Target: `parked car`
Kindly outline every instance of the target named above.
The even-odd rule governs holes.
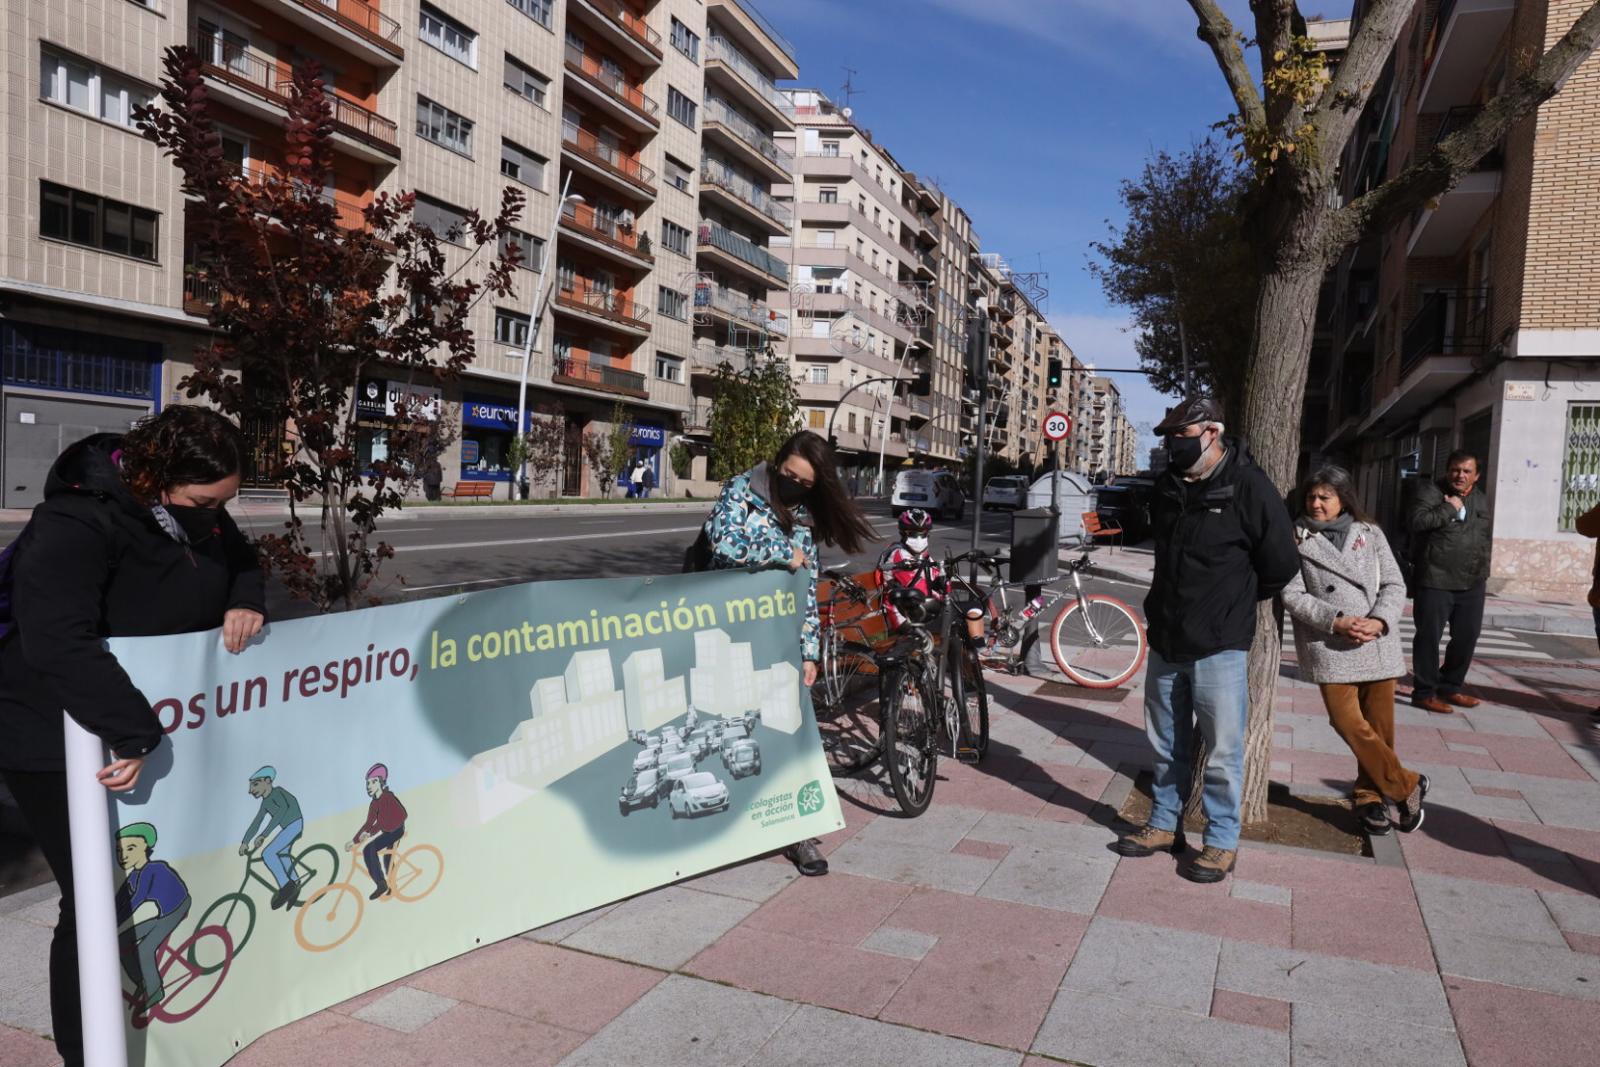
[[[989,479],[985,486],[981,506],[986,510],[992,508],[1001,508],[1015,510],[1026,507],[1030,479],[1024,476],[1000,476]]]
[[[720,728],[718,724],[709,722],[697,726],[689,736],[689,747],[692,752],[696,752],[700,758],[708,756],[713,748],[718,747],[720,743]]]
[[[1123,543],[1134,544],[1149,536],[1150,528],[1149,506],[1151,489],[1149,485],[1135,481],[1120,479],[1115,484],[1096,487],[1094,509],[1104,526],[1123,530]]]
[[[670,783],[675,782],[695,772],[695,756],[687,751],[668,758],[663,765],[662,774],[665,780]]]
[[[891,508],[896,515],[913,507],[928,510],[938,518],[960,518],[964,515],[965,495],[957,478],[948,472],[910,469],[901,471],[896,475],[891,501]]]
[[[619,810],[625,818],[632,810],[647,806],[653,808],[657,807],[666,783],[657,770],[652,768],[639,771],[624,784],[619,799]]]
[[[738,742],[750,739],[750,732],[744,721],[735,719],[724,724],[720,741],[722,751],[725,761],[727,751]]]
[[[661,754],[660,745],[643,748],[635,757],[633,763],[633,771],[637,773],[644,770],[654,768],[658,765]]]
[[[761,759],[759,746],[756,741],[748,737],[739,740],[722,751],[722,762],[735,779],[760,773],[761,767]]]
[[[684,817],[727,809],[730,802],[728,787],[709,772],[695,772],[675,782],[669,795],[669,805],[673,818]]]

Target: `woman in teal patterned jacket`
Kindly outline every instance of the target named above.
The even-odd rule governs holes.
[[[713,568],[806,568],[809,573],[806,615],[802,626],[803,684],[809,687],[816,681],[819,653],[819,623],[816,590],[818,567],[816,546],[819,540],[852,556],[874,537],[871,525],[840,482],[831,448],[820,435],[802,430],[787,439],[774,458],[728,480],[705,526]],[[818,851],[815,839],[791,847],[786,853],[804,875],[826,874],[827,864]]]

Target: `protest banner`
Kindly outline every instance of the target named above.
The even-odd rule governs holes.
[[[151,702],[168,733],[135,793],[109,795],[93,780],[104,751],[80,737],[69,745],[69,778],[83,930],[82,960],[90,1067],[126,1062],[151,1067],[215,1067],[262,1033],[477,947],[643,891],[844,826],[801,677],[799,633],[806,606],[806,575],[740,571],[653,578],[537,583],[273,625],[238,657],[223,651],[219,632],[111,641],[112,650]],[[113,890],[119,937],[108,937]]]

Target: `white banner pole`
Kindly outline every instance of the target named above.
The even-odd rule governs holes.
[[[77,956],[86,1067],[126,1067],[127,1061],[113,885],[112,836],[105,788],[95,778],[106,762],[101,741],[64,714],[69,816],[77,932]]]

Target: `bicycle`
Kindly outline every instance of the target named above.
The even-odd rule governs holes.
[[[360,845],[351,842],[345,848],[351,855],[351,872],[345,880],[322,887],[306,901],[296,917],[294,932],[297,943],[307,952],[331,951],[349,939],[362,922],[366,900],[354,881],[357,868],[370,877],[362,858],[356,852]],[[379,859],[389,858],[389,865],[386,877],[391,897],[407,903],[418,901],[431,893],[442,878],[444,860],[438,847],[419,843],[401,853],[398,839],[393,847],[379,851]]]
[[[256,869],[257,862],[265,869],[265,863],[260,851],[252,849],[245,857],[244,872],[239,889],[224,895],[208,906],[201,916],[199,926],[219,925],[229,931],[233,953],[241,952],[253,933],[256,920],[256,904],[245,891],[253,880],[274,893],[279,889],[276,883]],[[290,871],[299,883],[295,897],[285,903],[286,911],[301,907],[300,893],[307,890],[312,897],[320,888],[313,888],[319,879],[325,879],[325,885],[332,882],[339,868],[339,858],[333,846],[318,843],[307,847],[291,856]],[[197,951],[191,953],[188,961],[208,973],[220,964],[203,962]]]
[[[1112,689],[1134,677],[1149,651],[1145,625],[1133,608],[1115,597],[1084,593],[1081,575],[1090,568],[1089,551],[1066,565],[1067,573],[1040,584],[1004,580],[999,570],[1010,561],[1008,557],[975,550],[951,561],[969,563],[968,577],[958,580],[987,607],[988,630],[981,655],[983,667],[1018,675],[1026,669],[1016,654],[1023,640],[1023,626],[1062,600],[1066,601],[1048,626],[1051,652],[1061,672],[1078,685],[1095,689]],[[1013,595],[1030,583],[1046,587],[1035,602]],[[1063,581],[1071,581],[1071,591],[1050,588]]]
[[[142,1006],[131,992],[124,990],[123,995],[131,1009],[131,1022],[135,1029],[143,1029],[153,1021],[176,1023],[188,1019],[204,1007],[215,994],[225,979],[236,951],[228,930],[220,925],[208,925],[198,923],[194,933],[176,949],[166,942],[157,949],[158,967],[165,993],[161,1001],[154,1005]],[[201,941],[215,943],[215,950],[220,959],[218,966],[207,969],[195,965],[192,960]],[[186,1005],[182,995],[198,981],[212,976],[216,979],[198,995],[198,999]],[[186,973],[169,978],[175,967]],[[123,944],[123,952],[129,951],[130,946]]]

